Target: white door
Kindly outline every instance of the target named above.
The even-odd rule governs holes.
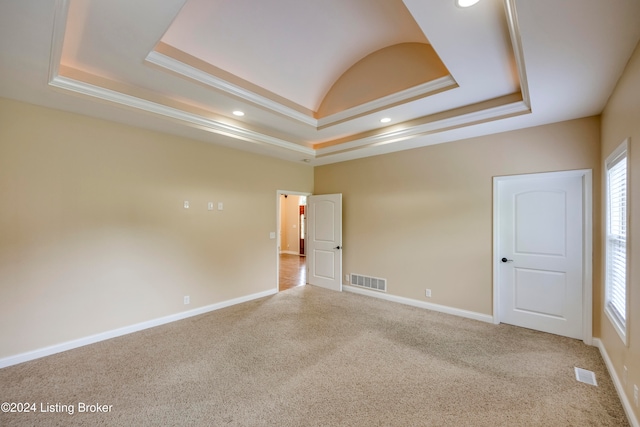
[[[496,222],[495,269],[498,297],[499,321],[514,325],[574,338],[583,339],[583,235],[584,223],[583,200],[583,176],[574,172],[563,172],[512,177],[496,178]]]
[[[308,251],[307,255],[308,263],[308,283],[333,290],[342,291],[342,194],[332,194],[330,195],[316,195],[307,197],[307,219],[308,241],[307,245]]]

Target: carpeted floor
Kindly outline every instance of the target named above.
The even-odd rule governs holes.
[[[38,413],[0,414],[0,425],[123,426],[501,426],[628,426],[622,407],[597,349],[578,341],[505,325],[497,326],[347,293],[338,293],[309,286],[293,288],[273,296],[0,370],[0,402],[36,402]],[[598,387],[575,381],[574,365],[596,372]],[[106,413],[79,413],[80,403],[112,405]],[[41,405],[56,411],[56,404],[72,406],[75,413],[41,413]]]

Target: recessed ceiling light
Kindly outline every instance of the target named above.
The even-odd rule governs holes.
[[[458,6],[464,8],[472,6],[479,2],[479,0],[456,0],[457,7]]]
[[[240,116],[239,117],[246,115],[245,114],[244,112],[239,110],[235,110],[234,112],[233,110],[233,114],[236,116]]]
[[[391,120],[392,119],[387,117],[385,118],[380,119],[380,122],[383,123],[389,123]]]

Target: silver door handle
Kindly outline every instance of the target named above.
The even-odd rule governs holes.
[[[504,257],[500,260],[504,263],[511,262],[513,262],[513,259],[508,259],[505,257]]]

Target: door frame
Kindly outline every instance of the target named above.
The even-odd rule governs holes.
[[[499,193],[499,183],[503,181],[539,177],[557,178],[582,176],[583,226],[582,234],[583,238],[583,252],[582,257],[583,281],[582,285],[583,295],[582,307],[583,321],[583,342],[588,345],[593,345],[593,248],[592,244],[593,230],[593,196],[592,169],[587,169],[537,173],[493,177],[493,259],[492,263],[493,269],[493,324],[500,324],[500,302],[499,298],[500,294],[500,262],[498,258],[500,251],[500,241],[498,233],[500,224]]]
[[[278,293],[279,291],[279,267],[280,251],[279,249],[282,242],[280,240],[281,230],[280,203],[280,199],[282,195],[306,196],[307,197],[314,193],[308,192],[291,191],[283,190],[277,190],[276,193],[276,245],[275,249],[276,255],[276,277],[275,288]]]

